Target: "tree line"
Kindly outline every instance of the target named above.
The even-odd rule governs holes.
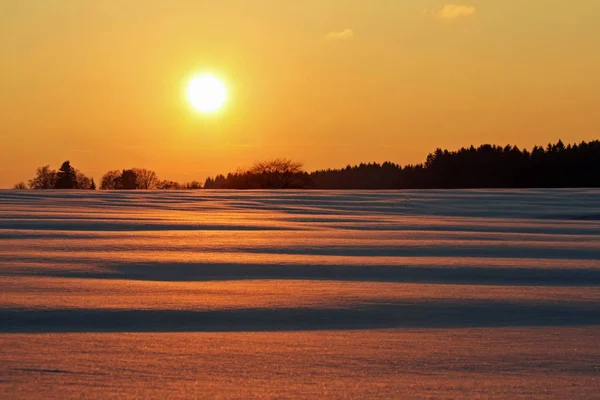
[[[503,147],[489,144],[452,151],[437,149],[428,155],[424,163],[404,166],[390,162],[378,163],[363,163],[338,169],[317,170],[309,173],[303,170],[302,163],[282,158],[256,163],[250,168],[207,178],[203,184],[196,181],[183,184],[171,181],[160,180],[154,171],[138,168],[110,171],[101,178],[100,190],[179,189],[407,189],[521,188],[600,187],[600,140],[566,145],[560,140],[554,144],[549,144],[545,147],[536,146],[530,151],[509,145]],[[14,186],[19,189],[96,189],[95,181],[72,167],[67,160],[57,172],[46,166],[38,168],[35,176],[27,185],[23,182]]]
[[[116,170],[110,171],[102,176],[100,190],[177,190],[202,189],[202,183],[195,181],[182,184],[177,182],[165,180],[160,180],[156,172],[142,168],[130,168],[132,169]],[[65,161],[58,170],[54,170],[48,165],[37,168],[35,176],[26,184],[25,182],[20,182],[14,185],[14,189],[84,189],[93,190],[97,189],[94,179],[88,177],[80,171],[72,167],[69,161]]]
[[[600,187],[600,140],[566,145],[560,140],[545,147],[535,146],[531,151],[508,145],[503,147],[489,144],[452,151],[437,149],[428,155],[424,163],[404,166],[390,162],[378,163],[363,163],[338,169],[319,170],[308,173],[302,170],[302,165],[288,160],[277,160],[267,163],[259,163],[247,170],[217,176],[206,180],[204,187],[211,189],[287,189],[368,189],[390,190],[397,189],[458,189],[481,188],[552,188],[575,187]]]

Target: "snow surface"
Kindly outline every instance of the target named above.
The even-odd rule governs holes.
[[[595,397],[600,390],[600,190],[513,190],[340,192],[324,191],[252,191],[134,192],[0,191],[0,398],[215,398],[277,397],[334,398],[437,398],[482,397],[486,398]]]

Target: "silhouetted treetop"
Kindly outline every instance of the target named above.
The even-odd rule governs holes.
[[[156,189],[160,182],[160,181],[157,175],[154,171],[141,168],[134,168],[131,170],[135,175],[135,183],[137,189],[146,190]]]
[[[123,170],[121,174],[120,181],[120,185],[119,189],[128,190],[134,190],[138,189],[137,182],[137,175],[135,171],[131,169],[127,170]]]
[[[55,184],[56,178],[56,170],[51,169],[50,165],[45,165],[37,168],[35,177],[29,181],[29,185],[30,189],[53,189]]]
[[[115,170],[107,172],[102,178],[101,183],[101,190],[132,190],[156,188],[158,183],[158,179],[155,172],[142,169],[132,168],[134,169]]]
[[[121,188],[121,181],[122,171],[117,170],[113,170],[106,173],[102,176],[100,190],[113,190]]]
[[[69,161],[65,161],[60,168],[56,174],[55,189],[73,189],[77,187],[77,176],[74,168],[71,166]]]

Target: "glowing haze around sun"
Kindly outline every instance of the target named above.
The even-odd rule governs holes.
[[[211,74],[202,74],[194,77],[189,83],[187,87],[187,96],[189,101],[193,108],[194,108],[202,113],[209,114],[219,111],[223,107],[227,100],[228,95],[227,88],[223,82],[223,81]]]

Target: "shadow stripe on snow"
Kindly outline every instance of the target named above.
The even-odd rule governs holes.
[[[291,308],[267,309],[241,309],[209,311],[75,309],[42,310],[0,309],[0,332],[8,333],[43,332],[161,332],[260,331],[376,329],[393,328],[440,328],[566,326],[600,325],[600,307],[582,304],[546,304],[481,301],[477,302],[444,302],[368,304],[350,308]]]
[[[257,280],[313,280],[420,283],[498,285],[527,286],[600,286],[600,269],[568,268],[560,268],[546,269],[542,268],[496,267],[475,266],[471,267],[436,266],[395,266],[297,265],[234,264],[186,263],[145,263],[125,263],[102,265],[102,270],[68,270],[39,268],[18,270],[6,270],[0,271],[1,276],[39,276],[98,279],[116,279],[150,281],[168,281],[177,282],[200,281]]]

